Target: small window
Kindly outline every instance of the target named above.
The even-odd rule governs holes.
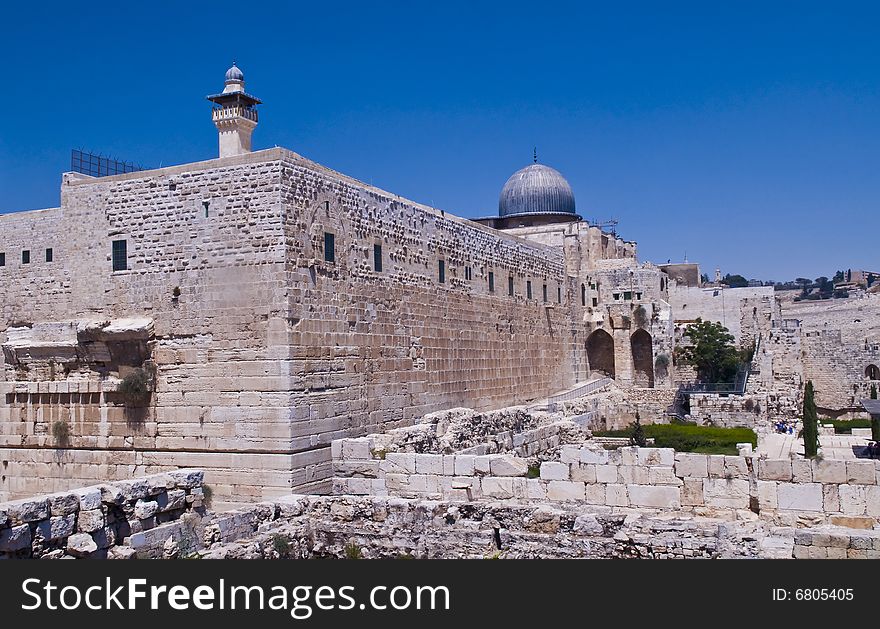
[[[439,280],[440,283],[445,283],[445,260],[439,260],[438,268]]]
[[[489,292],[494,292],[495,290],[494,277],[494,273],[490,271],[488,274],[488,280]]]
[[[23,250],[22,253],[22,264],[29,264],[30,262],[30,251],[28,250]]]
[[[594,307],[598,306],[598,298],[594,297],[593,299],[592,297],[592,304]]]
[[[469,281],[472,280],[472,270],[470,266],[466,266],[464,271],[465,279]]]
[[[378,272],[382,272],[382,247],[378,244],[374,244],[373,253],[374,271]]]
[[[1,267],[5,266],[6,262],[5,257],[5,252],[0,252],[0,267]]]
[[[547,292],[547,285],[543,284],[542,288],[543,298],[543,302],[547,302],[548,301]]]
[[[632,292],[630,291],[625,291],[624,294],[624,300],[632,300]]]
[[[614,293],[613,295],[613,299],[615,300],[619,300],[620,298],[620,294],[618,293]]]
[[[209,218],[209,210],[210,202],[206,200],[207,201],[203,201],[204,214],[205,218]]]
[[[510,296],[514,296],[514,278],[511,276],[509,276],[508,283],[508,295]]]
[[[561,303],[561,288],[559,285],[557,288],[557,303]]]
[[[642,294],[641,292],[637,292],[636,295],[636,300],[641,300],[642,298]]]
[[[531,300],[532,298],[532,284],[530,280],[528,280],[527,283],[527,299]]]
[[[45,253],[45,261],[48,262],[52,262],[53,260],[53,249],[51,248],[46,248]]]
[[[582,306],[586,306],[586,287],[583,283],[581,286],[581,296]]]
[[[112,242],[112,267],[113,271],[120,271],[127,270],[128,267],[127,262],[127,240],[116,240]]]
[[[335,263],[335,236],[333,233],[325,232],[324,235],[324,258],[326,262]]]

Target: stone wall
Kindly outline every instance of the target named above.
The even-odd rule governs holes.
[[[204,512],[203,471],[185,469],[119,482],[109,483],[15,501],[0,503],[0,558],[127,557],[136,549],[141,549],[143,557],[162,549],[169,535],[181,531],[178,521],[186,518],[187,514]]]
[[[284,150],[274,149],[242,156],[97,179],[65,174],[60,209],[2,215],[0,228],[7,265],[0,269],[0,329],[2,388],[0,392],[0,499],[190,465],[205,469],[219,502],[254,501],[296,490],[329,489],[331,440],[407,425],[430,411],[464,405],[481,410],[537,399],[588,378],[579,284],[567,275],[564,251],[502,233],[360,183]],[[128,409],[114,393],[120,379],[140,367],[154,373],[148,405]],[[96,335],[132,319],[148,320],[143,336],[118,346]],[[127,241],[127,270],[112,271],[111,241]],[[325,261],[324,233],[335,235],[335,259]],[[381,247],[382,270],[372,265],[375,245]],[[63,441],[54,436],[58,422],[66,425]],[[23,249],[31,251],[31,263],[19,263]],[[548,284],[549,302],[543,303],[540,286]],[[439,282],[439,261],[445,264],[445,282]],[[43,254],[51,246],[54,260],[46,263]],[[531,300],[525,296],[528,280],[534,286]],[[514,294],[508,296],[508,278],[513,278]]]
[[[774,297],[774,287],[747,287],[741,288],[681,286],[672,282],[668,292],[668,299],[674,313],[676,321],[684,322],[699,319],[720,323],[728,329],[741,347],[749,347],[760,332],[768,330],[777,308]]]
[[[541,462],[538,477],[531,477],[528,459],[508,454],[421,454],[397,452],[378,453],[370,438],[334,441],[335,494],[384,495],[414,498],[473,501],[486,500],[572,501],[603,506],[672,509],[688,509],[697,514],[714,514],[720,511],[751,511],[783,523],[794,524],[800,516],[826,523],[839,516],[864,521],[869,527],[880,519],[880,463],[870,460],[770,460],[754,457],[677,453],[672,449],[627,447],[609,451],[592,446],[562,445],[559,460]]]

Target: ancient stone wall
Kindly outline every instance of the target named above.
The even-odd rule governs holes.
[[[773,287],[750,287],[740,288],[679,286],[672,281],[668,293],[668,300],[672,308],[676,321],[692,321],[698,318],[722,324],[729,330],[741,347],[751,346],[755,338],[760,332],[769,330],[772,318],[776,316],[776,307]]]
[[[153,550],[161,550],[169,535],[183,529],[174,524],[191,513],[203,512],[204,492],[202,471],[185,469],[172,472],[82,488],[10,502],[0,502],[0,559],[8,558],[127,557],[137,548],[146,549],[146,540],[156,538],[155,529],[162,530],[161,540],[154,540]]]

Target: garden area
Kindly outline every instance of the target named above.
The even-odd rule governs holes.
[[[757,434],[749,428],[726,428],[688,424],[650,424],[641,426],[645,438],[654,440],[653,447],[672,448],[679,452],[690,452],[708,454],[738,455],[736,443],[751,443],[753,448],[757,448]],[[592,432],[595,437],[632,437],[633,427],[627,429]]]

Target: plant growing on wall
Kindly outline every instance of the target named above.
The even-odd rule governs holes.
[[[640,422],[640,417],[638,411],[635,415],[635,420],[631,427],[630,438],[630,445],[641,447],[647,447],[647,439],[643,428]]]
[[[66,447],[69,445],[70,431],[70,426],[66,421],[58,420],[53,423],[51,427],[52,435],[58,447]]]
[[[669,356],[665,353],[659,353],[655,359],[655,368],[659,371],[665,371],[668,367],[670,363]]]
[[[817,456],[819,447],[818,428],[818,417],[815,402],[812,381],[808,381],[805,385],[803,407],[803,433],[805,456],[807,458],[813,458]]]
[[[643,305],[639,305],[634,309],[633,314],[634,320],[637,326],[637,327],[644,328],[648,327],[649,323],[647,313]]]
[[[149,403],[151,396],[151,378],[144,368],[137,368],[128,373],[122,380],[119,385],[117,390],[124,404],[129,407],[141,407],[145,406]]]

